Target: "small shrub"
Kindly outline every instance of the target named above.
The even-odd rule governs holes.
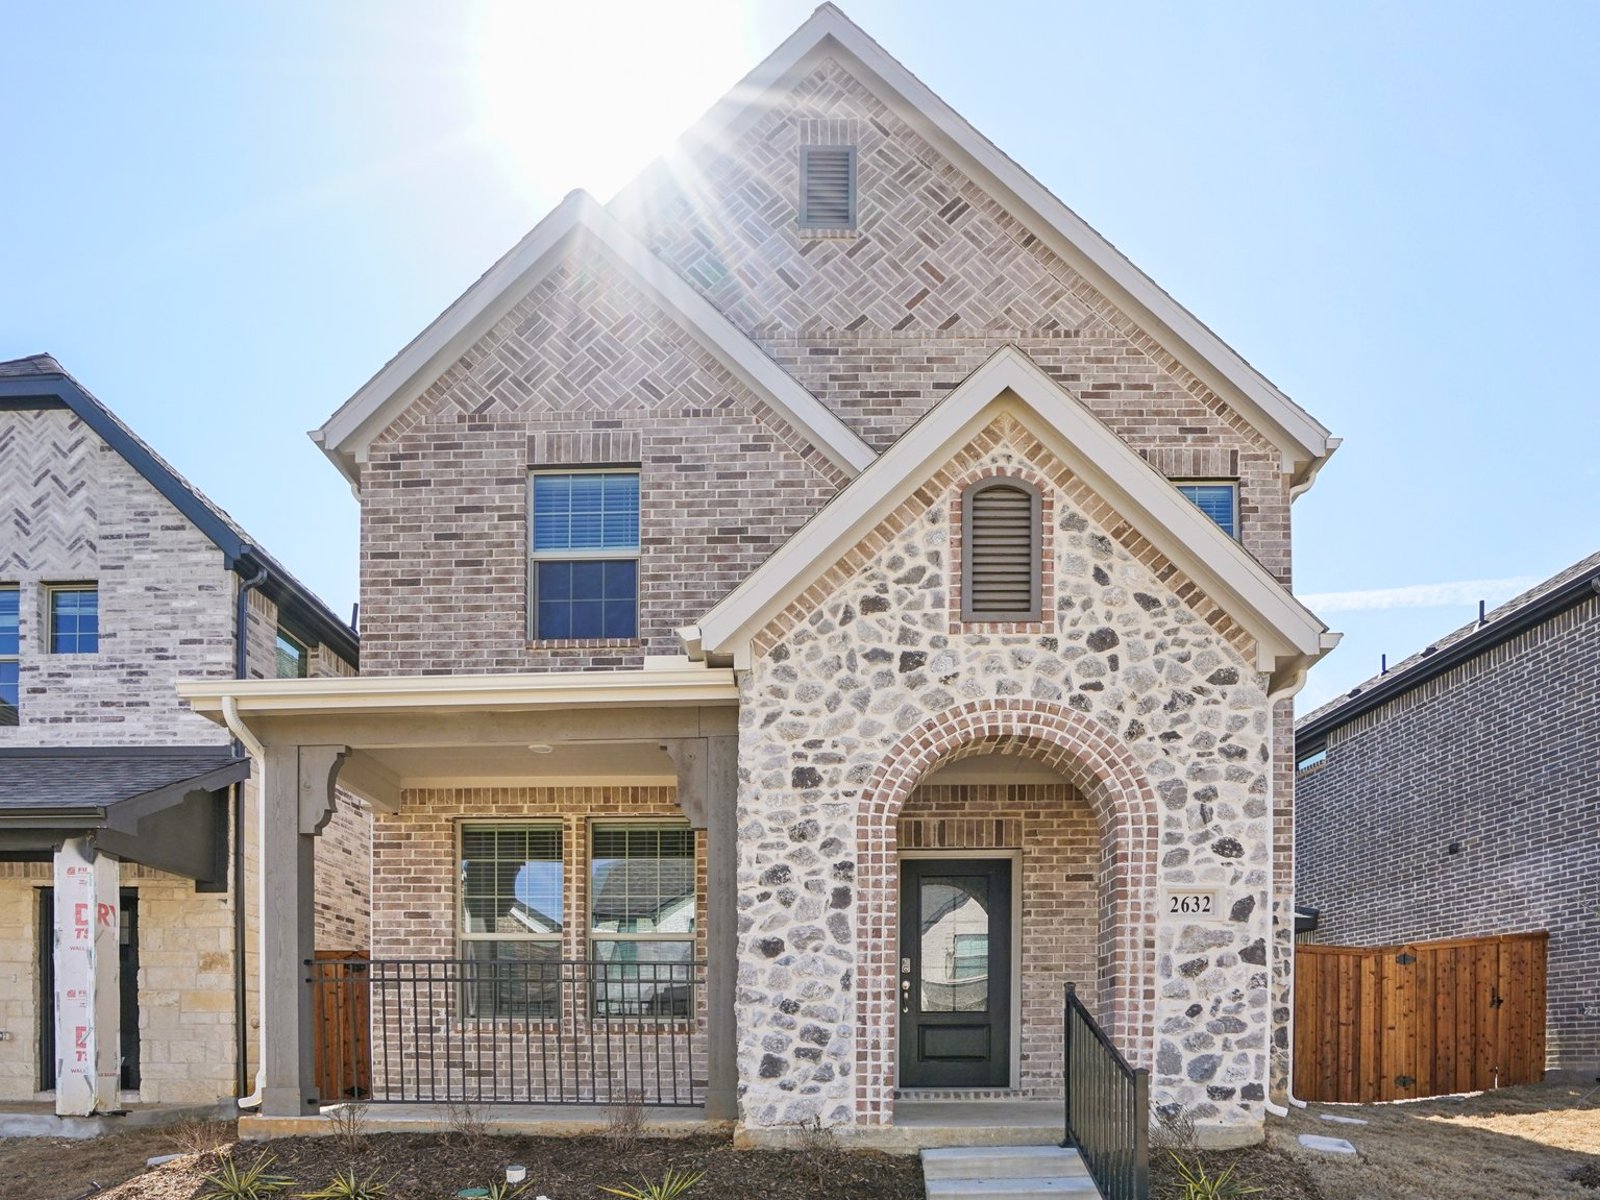
[[[347,1154],[356,1155],[365,1148],[367,1128],[367,1105],[363,1103],[345,1103],[330,1108],[326,1115],[332,1134]]]
[[[379,1180],[375,1175],[359,1179],[353,1169],[337,1176],[325,1187],[316,1191],[300,1193],[301,1200],[385,1200],[389,1192],[389,1182]]]
[[[277,1160],[274,1155],[266,1154],[257,1158],[249,1166],[242,1169],[231,1155],[225,1156],[216,1175],[202,1175],[210,1187],[201,1194],[200,1200],[254,1200],[286,1190],[293,1183],[290,1179],[268,1173]]]
[[[1209,1173],[1203,1161],[1198,1156],[1188,1163],[1174,1151],[1173,1156],[1182,1186],[1182,1200],[1230,1200],[1259,1193],[1262,1189],[1244,1184],[1233,1178],[1235,1168],[1232,1164],[1214,1176]]]
[[[489,1135],[487,1120],[481,1108],[470,1101],[449,1101],[446,1106],[446,1116],[450,1132],[461,1139],[466,1146],[476,1149],[481,1148]]]
[[[637,1186],[625,1185],[621,1188],[601,1188],[604,1192],[630,1200],[675,1200],[685,1194],[703,1178],[704,1172],[680,1173],[669,1168],[659,1182],[644,1180]]]
[[[1179,1105],[1168,1105],[1155,1109],[1155,1119],[1151,1127],[1150,1143],[1152,1148],[1174,1151],[1192,1151],[1196,1149],[1196,1135],[1194,1118],[1190,1112]]]
[[[620,1153],[633,1149],[641,1138],[644,1124],[644,1109],[642,1092],[628,1091],[623,1099],[608,1106],[605,1111],[605,1127],[603,1135],[612,1148]]]
[[[841,1148],[832,1127],[824,1124],[819,1114],[796,1124],[802,1161],[809,1170],[818,1195],[826,1195],[828,1191],[828,1180],[831,1170],[841,1153]]]
[[[169,1133],[169,1140],[178,1152],[187,1155],[202,1155],[218,1151],[232,1140],[235,1128],[228,1122],[191,1119],[175,1125]]]

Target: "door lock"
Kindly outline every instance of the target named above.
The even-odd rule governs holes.
[[[912,969],[911,964],[911,959],[908,957],[902,957],[901,962],[901,973],[905,975],[910,975]]]

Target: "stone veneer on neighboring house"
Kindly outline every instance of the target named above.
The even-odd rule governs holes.
[[[1035,755],[1066,773],[1095,807],[1106,901],[1098,920],[1099,1016],[1134,1059],[1152,1067],[1155,1103],[1182,1105],[1198,1120],[1224,1124],[1258,1122],[1268,1080],[1271,1033],[1267,976],[1272,834],[1268,773],[1273,714],[1237,629],[1230,639],[1195,613],[1193,587],[1107,534],[1120,523],[1022,429],[1004,419],[939,474],[911,500],[827,578],[825,604],[788,612],[761,640],[763,649],[742,682],[740,765],[740,1058],[746,1119],[756,1124],[887,1119],[893,1088],[893,1049],[863,1032],[893,1021],[895,826],[908,793],[926,769],[975,750]],[[990,468],[1037,480],[1053,502],[1044,560],[1056,601],[1041,629],[1021,634],[952,626],[950,513],[964,479]],[[1231,907],[1223,919],[1205,925],[1157,917],[1155,901],[1163,884],[1218,884]],[[795,1034],[796,1023],[811,1023],[827,1033],[818,1056]]]

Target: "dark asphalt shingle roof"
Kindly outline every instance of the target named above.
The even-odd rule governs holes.
[[[231,747],[225,745],[213,747],[127,748],[6,748],[0,751],[0,814],[17,815],[48,810],[100,810],[136,798],[198,780],[220,772],[240,778],[248,771],[248,759],[236,757]],[[216,786],[224,786],[230,780],[222,779]]]
[[[1569,584],[1587,577],[1600,577],[1600,551],[1590,555],[1489,612],[1482,624],[1474,619],[1395,665],[1296,720],[1297,730],[1313,725],[1323,726],[1343,708],[1355,709],[1370,691],[1381,684],[1390,696],[1401,694],[1424,679],[1440,654],[1473,638],[1481,639],[1483,650],[1499,643],[1508,622]],[[1337,719],[1332,725],[1343,725]]]

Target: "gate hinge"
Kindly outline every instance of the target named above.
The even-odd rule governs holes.
[[[1396,956],[1396,963],[1403,966],[1413,964],[1416,960],[1415,956],[1409,953],[1403,952]]]
[[[1400,1088],[1410,1088],[1415,1082],[1415,1078],[1408,1075],[1400,1075],[1395,1078],[1395,1085]]]

